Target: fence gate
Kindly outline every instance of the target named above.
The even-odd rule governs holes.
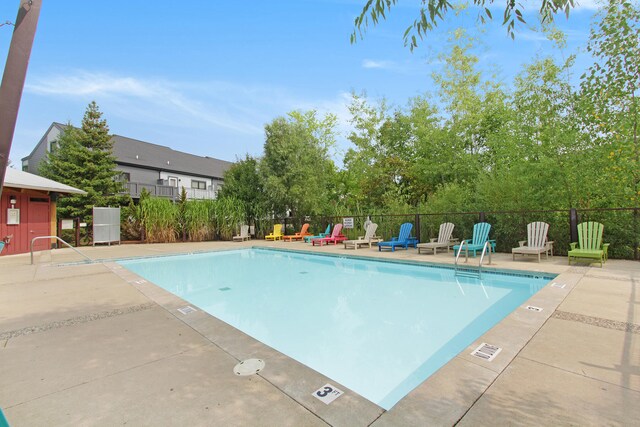
[[[120,236],[121,232],[120,227],[120,207],[115,208],[105,207],[93,207],[93,246],[97,243],[108,243],[109,245],[113,242],[118,242],[120,245]]]

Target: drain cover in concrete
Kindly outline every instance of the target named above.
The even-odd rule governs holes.
[[[496,346],[487,343],[483,343],[470,354],[472,355],[490,362],[500,353],[502,349]]]
[[[190,306],[186,306],[181,308],[180,308],[176,311],[179,311],[181,314],[186,315],[197,311],[196,309]]]
[[[264,360],[258,359],[248,359],[237,364],[234,368],[234,373],[240,376],[244,376],[256,374],[264,368],[265,364]]]

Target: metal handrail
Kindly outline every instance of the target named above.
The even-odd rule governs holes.
[[[454,276],[458,276],[458,261],[464,245],[467,245],[466,252],[466,258],[465,262],[468,262],[468,243],[466,240],[462,240],[459,247],[458,252],[456,255],[455,261]]]
[[[491,245],[489,241],[488,241],[484,244],[482,253],[480,258],[478,272],[479,277],[481,280],[481,269],[483,261],[484,256],[488,248],[489,258],[489,266],[491,263],[491,255],[492,251],[491,249]]]
[[[456,268],[457,270],[458,261],[464,245],[467,245],[466,252],[466,257],[465,262],[468,262],[468,243],[466,240],[462,240],[459,247],[458,252],[456,256],[455,262]]]
[[[34,237],[31,241],[30,247],[31,257],[31,265],[35,264],[34,263],[33,250],[33,246],[35,241],[41,239],[56,239],[64,244],[89,261],[93,261],[93,260],[73,247],[65,241],[59,237],[57,236],[36,236],[38,237]]]

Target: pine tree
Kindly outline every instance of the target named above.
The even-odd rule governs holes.
[[[121,195],[121,184],[117,179],[119,173],[116,169],[115,157],[113,153],[113,145],[106,120],[102,119],[102,115],[96,102],[92,101],[88,106],[83,118],[80,130],[69,123],[54,145],[47,157],[40,167],[39,172],[43,176],[86,191],[87,195],[72,195],[60,199],[58,203],[58,217],[69,218],[80,217],[82,221],[91,222],[93,206],[112,206],[127,205],[129,197]]]

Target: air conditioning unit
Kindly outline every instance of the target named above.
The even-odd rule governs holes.
[[[158,179],[157,181],[157,185],[168,185],[166,181],[167,180],[162,179]]]

